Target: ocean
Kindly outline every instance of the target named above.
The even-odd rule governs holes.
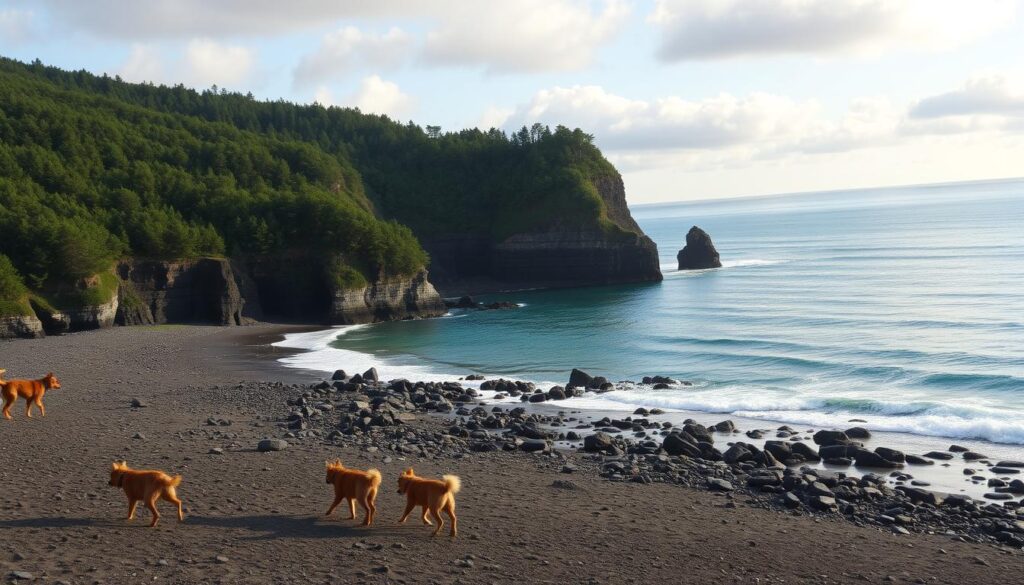
[[[851,419],[865,420],[862,426],[878,431],[1024,445],[1024,179],[633,206],[631,211],[640,225],[658,244],[665,281],[655,284],[502,293],[479,298],[520,302],[519,310],[455,311],[443,318],[348,327],[291,335],[279,345],[306,350],[282,359],[289,366],[326,371],[342,368],[352,373],[376,365],[384,378],[453,379],[473,373],[533,381],[546,386],[565,383],[573,367],[614,380],[637,380],[646,375],[665,375],[694,384],[661,390],[639,385],[570,400],[565,407],[629,412],[644,407],[822,427],[848,427]],[[692,224],[710,233],[725,265],[720,269],[679,272],[674,258]]]

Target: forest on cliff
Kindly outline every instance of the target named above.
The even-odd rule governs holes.
[[[356,287],[381,276],[410,274],[426,266],[428,259],[414,234],[482,232],[496,239],[550,225],[593,225],[612,232],[622,229],[609,220],[592,178],[617,174],[583,131],[537,126],[514,133],[473,129],[447,133],[349,109],[256,100],[251,95],[123,82],[116,78],[0,58],[0,234],[0,283],[0,297],[9,314],[24,291],[52,291],[109,269],[117,259],[127,257],[166,258],[267,255],[300,250],[315,255],[341,288]]]

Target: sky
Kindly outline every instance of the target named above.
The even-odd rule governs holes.
[[[450,131],[471,127],[513,129],[536,122],[584,128],[623,174],[630,204],[1024,176],[1024,0],[135,0],[0,0],[0,55],[119,76],[129,80],[251,92],[258,98],[351,107]]]

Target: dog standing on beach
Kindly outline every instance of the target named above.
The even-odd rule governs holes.
[[[415,507],[420,505],[423,509],[422,520],[427,525],[431,524],[427,517],[428,511],[438,524],[431,536],[436,536],[443,527],[444,522],[440,514],[442,510],[449,516],[451,523],[449,537],[457,537],[457,518],[455,512],[455,494],[461,490],[461,479],[454,475],[444,475],[441,480],[427,479],[416,476],[412,468],[408,468],[398,479],[398,493],[407,495],[407,504],[399,523],[404,523]]]
[[[33,406],[38,407],[41,416],[45,416],[46,412],[42,400],[46,390],[62,388],[54,374],[50,372],[43,378],[36,380],[14,380],[0,381],[0,392],[3,398],[2,413],[5,419],[11,420],[10,409],[19,396],[26,399],[26,415],[28,419],[32,417],[31,411]],[[0,370],[1,375],[7,370]]]
[[[335,498],[325,515],[330,516],[343,500],[348,499],[350,514],[350,519],[355,519],[355,505],[358,500],[366,515],[362,525],[367,526],[371,525],[376,513],[375,501],[381,481],[381,473],[375,469],[364,471],[345,468],[339,459],[332,462],[326,462],[326,483],[334,485]]]
[[[161,471],[153,470],[140,470],[130,469],[125,461],[112,463],[109,486],[123,489],[129,500],[128,520],[134,520],[136,507],[139,501],[143,501],[152,514],[152,520],[149,526],[155,527],[160,517],[156,505],[157,499],[163,499],[177,506],[178,518],[179,522],[184,520],[181,500],[177,496],[175,488],[180,485],[183,478],[179,475],[171,476]]]

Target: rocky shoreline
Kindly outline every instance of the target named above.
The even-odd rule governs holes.
[[[307,385],[280,385],[290,412],[285,420],[277,421],[280,436],[269,438],[282,443],[310,441],[355,446],[367,452],[440,459],[465,457],[475,453],[500,451],[533,454],[563,462],[562,474],[593,473],[613,482],[676,484],[720,493],[729,508],[741,503],[782,513],[840,520],[897,534],[922,533],[944,535],[960,541],[1024,548],[1024,483],[1019,479],[988,478],[988,500],[932,492],[907,469],[959,457],[1009,477],[1024,471],[1024,461],[989,461],[983,455],[957,447],[918,456],[883,447],[867,451],[858,440],[870,437],[868,429],[853,427],[846,431],[819,430],[811,435],[784,426],[776,430],[775,438],[762,442],[766,431],[753,429],[743,433],[728,419],[708,428],[690,419],[680,427],[648,418],[660,413],[639,408],[632,416],[595,418],[561,412],[553,415],[529,410],[527,406],[541,402],[562,401],[589,392],[611,391],[613,383],[575,370],[569,384],[544,391],[527,382],[466,377],[496,398],[519,397],[524,407],[490,403],[476,388],[456,382],[382,381],[376,369],[350,376],[340,369],[330,379]],[[803,464],[822,460],[857,467],[863,474],[813,469]],[[644,382],[663,385],[680,382],[662,377],[649,377]]]
[[[271,585],[281,583],[578,583],[587,585],[645,583],[727,583],[1012,583],[1020,580],[1022,552],[994,541],[989,532],[964,530],[964,539],[926,531],[924,521],[900,535],[889,526],[847,521],[840,511],[822,512],[806,507],[789,510],[773,502],[780,494],[762,493],[745,483],[743,467],[690,457],[633,453],[638,440],[631,428],[607,433],[618,452],[585,452],[583,440],[602,429],[570,409],[576,399],[521,403],[522,396],[495,402],[496,391],[475,389],[491,380],[463,380],[459,386],[373,382],[373,374],[333,381],[321,372],[283,367],[278,360],[291,352],[268,344],[300,328],[256,325],[240,328],[190,326],[122,327],[0,344],[8,376],[26,377],[52,368],[59,372],[63,388],[46,395],[47,416],[0,423],[4,464],[0,469],[0,579],[5,582],[134,584],[145,582]],[[124,519],[124,495],[106,484],[110,462],[127,459],[131,465],[181,473],[186,518],[179,524],[166,516],[154,530]],[[395,491],[395,477],[410,465],[422,476],[459,475],[465,487],[458,497],[460,533],[457,539],[430,538],[428,528],[416,522],[396,525],[405,498]],[[324,461],[339,459],[354,468],[379,468],[385,480],[378,497],[379,521],[367,529],[343,518],[324,518],[331,492],[324,482]],[[702,418],[720,452],[744,434],[717,432]],[[733,491],[710,491],[708,478],[731,482]],[[985,510],[970,513],[976,526],[992,521]],[[648,438],[662,444],[666,437],[652,428]],[[659,423],[663,415],[631,416]],[[560,440],[573,431],[580,440]]]

